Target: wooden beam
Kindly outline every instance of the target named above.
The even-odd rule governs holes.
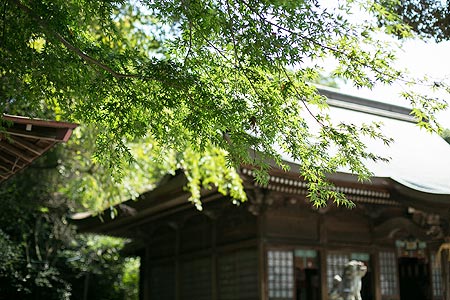
[[[13,126],[6,128],[7,132],[12,135],[17,135],[31,138],[48,140],[55,141],[63,142],[67,141],[70,136],[72,132],[72,129],[60,128],[34,126],[29,131],[27,125],[23,124],[14,124]]]
[[[16,159],[14,156],[7,153],[3,151],[0,151],[0,161],[2,161],[10,165],[11,165],[10,169],[14,167],[14,166],[18,166],[22,168],[24,165],[25,164],[20,164],[20,162],[16,161]]]
[[[54,128],[73,129],[75,128],[79,125],[74,123],[65,122],[50,120],[45,120],[36,118],[32,118],[20,116],[13,115],[3,114],[2,119],[11,122],[18,124],[26,124],[24,125],[30,124],[34,126],[47,127]]]
[[[16,136],[11,135],[10,137],[13,142],[12,144],[16,144],[37,155],[42,155],[42,154],[45,150],[36,145],[25,140],[22,137]]]
[[[40,139],[50,141],[57,141],[56,135],[45,135],[40,133],[32,132],[28,132],[21,130],[17,130],[12,128],[8,128],[7,130],[8,134],[16,136],[24,137],[29,138]]]
[[[320,264],[319,264],[320,284],[320,289],[321,299],[328,299],[328,295],[329,291],[328,289],[327,272],[327,258],[328,252],[325,246],[320,252],[319,250],[319,260]]]
[[[1,141],[0,144],[0,148],[1,148],[12,154],[17,157],[22,159],[28,162],[29,164],[33,159],[33,157],[28,156],[19,149],[13,146],[9,143],[5,141]]]
[[[6,172],[10,172],[11,171],[11,167],[8,168],[4,163],[0,162],[0,169],[6,171]]]
[[[381,289],[381,283],[380,281],[381,271],[379,259],[379,249],[375,247],[375,251],[371,257],[371,262],[373,269],[373,279],[372,281],[374,285],[374,292],[375,300],[382,300]]]

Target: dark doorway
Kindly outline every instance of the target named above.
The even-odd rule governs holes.
[[[372,300],[374,299],[373,282],[373,274],[371,269],[367,262],[363,262],[365,263],[368,270],[367,271],[366,275],[362,278],[361,295],[362,299],[367,300]]]
[[[318,269],[312,268],[306,268],[302,269],[297,267],[295,268],[296,282],[296,300],[320,300],[320,286],[319,273]]]
[[[400,295],[400,300],[431,300],[430,277],[429,273],[428,264],[424,259],[405,257],[399,259],[399,273]]]

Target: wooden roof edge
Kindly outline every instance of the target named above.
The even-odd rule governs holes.
[[[153,215],[183,204],[188,204],[187,200],[189,195],[184,189],[187,180],[183,172],[181,171],[173,176],[166,176],[155,189],[143,193],[135,200],[128,200],[114,206],[118,213],[112,219],[106,208],[103,212],[101,219],[98,214],[91,212],[84,212],[73,214],[70,218],[70,222],[77,226],[79,232],[94,232],[102,234],[109,234],[125,226],[131,222],[137,221],[148,216]],[[294,171],[286,172],[272,169],[271,174],[281,175],[282,173],[286,176],[295,176],[299,179],[298,173],[294,175]],[[201,197],[208,196],[210,192],[217,192],[213,191],[205,190]],[[381,181],[376,183],[384,184],[384,179],[380,179]],[[345,180],[351,180],[352,176]]]
[[[77,226],[80,232],[94,232],[104,234],[110,234],[129,226],[133,222],[142,222],[143,219],[165,212],[184,204],[188,204],[187,200],[189,195],[183,188],[187,182],[183,172],[180,172],[173,176],[166,177],[159,186],[152,190],[144,193],[137,200],[129,200],[115,206],[118,212],[117,216],[111,218],[109,213],[103,213],[103,220],[97,215],[86,213],[76,214],[71,217],[71,223]],[[345,173],[337,173],[329,176],[329,178],[335,185],[354,187],[358,185],[363,189],[369,189],[381,191],[388,191],[387,196],[383,195],[379,197],[387,197],[403,205],[431,211],[439,210],[446,205],[447,209],[450,202],[450,195],[442,195],[436,199],[434,194],[417,191],[401,184],[390,177],[373,177],[369,182],[361,183],[356,175]],[[294,170],[288,171],[284,171],[280,169],[272,168],[269,175],[271,175],[300,180],[299,174]],[[246,173],[240,175],[249,178],[250,174]],[[251,166],[244,166],[241,168],[251,168]]]
[[[19,124],[21,125],[30,126],[30,129],[25,129],[30,131],[30,135],[34,134],[31,132],[33,127],[44,128],[51,128],[59,131],[58,135],[52,139],[58,142],[67,142],[72,134],[74,129],[80,125],[76,123],[65,122],[61,121],[47,120],[36,118],[31,118],[22,116],[3,114],[2,116],[3,120],[11,122],[14,124]],[[13,128],[5,129],[11,134],[21,135],[21,132],[15,132]],[[38,138],[44,138],[46,137],[40,136],[35,136]]]
[[[107,233],[123,223],[127,223],[130,220],[138,219],[145,215],[154,213],[160,210],[164,210],[179,204],[178,201],[172,201],[180,198],[187,199],[187,192],[183,189],[187,182],[184,173],[177,172],[174,176],[164,177],[159,185],[155,189],[142,193],[136,200],[130,199],[113,206],[117,211],[117,215],[112,218],[110,213],[106,213],[108,208],[99,214],[92,212],[82,212],[73,214],[70,218],[70,222],[77,226],[79,232],[88,232]],[[110,222],[114,222],[118,225],[111,226]],[[156,211],[153,207],[157,207]]]
[[[20,116],[5,114],[1,115],[5,127],[0,135],[0,140],[2,140],[2,152],[0,160],[5,161],[5,156],[10,156],[14,164],[11,170],[6,170],[9,174],[0,176],[0,182],[3,182],[16,173],[24,169],[36,159],[42,155],[57,143],[62,142],[67,142],[71,136],[73,131],[79,124],[73,123],[36,119]],[[20,138],[30,138],[36,141],[46,141],[39,146],[25,139]],[[9,138],[4,138],[5,135],[11,137]],[[7,121],[11,124],[5,124]],[[16,167],[17,163],[20,167]]]
[[[20,124],[30,124],[38,126],[57,128],[61,128],[74,129],[80,125],[76,123],[61,121],[48,120],[37,118],[33,118],[21,116],[5,114],[2,115],[3,119],[9,121]]]
[[[418,208],[425,211],[432,211],[436,213],[441,214],[448,216],[450,212],[450,194],[438,193],[427,192],[415,189],[400,182],[390,178],[393,191],[400,197],[399,201],[403,202],[404,204],[409,206]]]

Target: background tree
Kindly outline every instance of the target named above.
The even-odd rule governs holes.
[[[445,41],[450,39],[450,14],[449,5],[446,1],[424,0],[404,0],[400,1],[396,0],[383,0],[378,2],[387,10],[400,17],[402,21],[409,26],[415,32],[422,37],[434,39],[436,42]],[[388,19],[380,18],[381,23],[386,24],[391,21]]]
[[[64,152],[60,148],[51,151],[28,168],[1,184],[0,197],[2,204],[0,215],[0,299],[137,299],[138,273],[138,263],[137,259],[121,257],[118,253],[125,243],[121,240],[104,237],[75,235],[75,229],[67,222],[71,213],[81,205],[60,193],[59,189],[67,183],[59,171]]]

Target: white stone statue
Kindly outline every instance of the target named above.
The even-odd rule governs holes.
[[[367,267],[362,262],[358,261],[352,260],[345,265],[344,270],[342,276],[336,275],[333,280],[333,286],[330,292],[329,297],[330,300],[362,300],[361,293],[361,289],[362,285],[361,280],[365,275],[367,271]]]

